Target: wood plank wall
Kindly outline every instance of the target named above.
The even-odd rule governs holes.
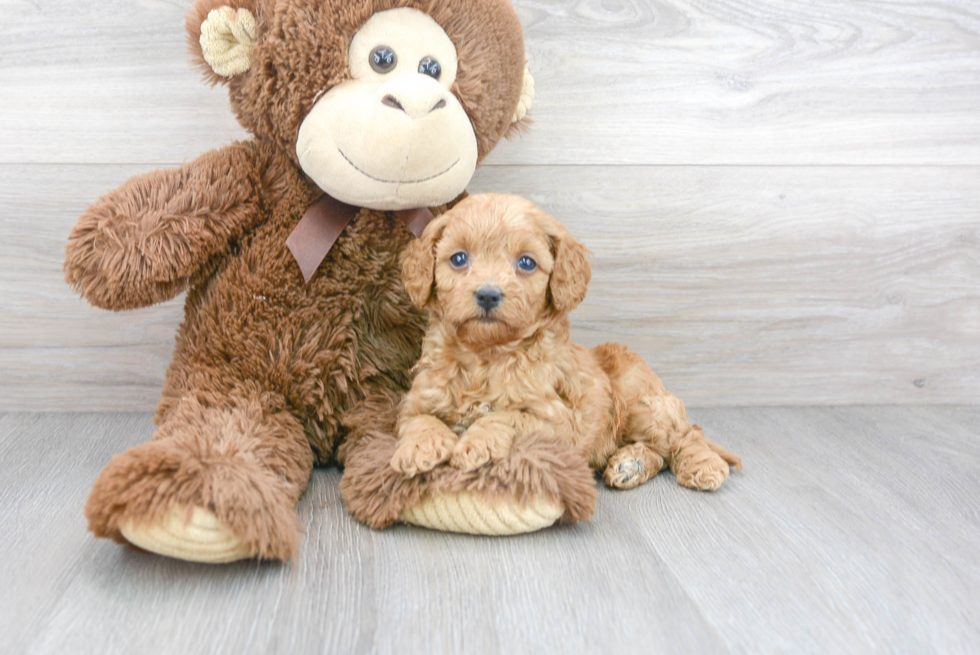
[[[573,318],[582,342],[623,341],[642,352],[670,387],[693,406],[888,403],[972,403],[980,401],[980,6],[973,0],[795,0],[518,0],[538,93],[531,133],[496,150],[470,187],[526,195],[568,224],[595,252],[595,277],[587,300]],[[207,88],[188,64],[181,25],[189,0],[0,0],[0,410],[147,410],[154,406],[181,314],[180,301],[119,315],[94,309],[72,295],[60,272],[66,235],[85,205],[134,174],[180,163],[244,135],[228,109],[224,90]]]

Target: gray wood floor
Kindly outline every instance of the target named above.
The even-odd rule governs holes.
[[[747,466],[716,495],[680,489],[668,473],[631,492],[602,491],[593,521],[514,538],[472,538],[401,527],[378,533],[357,524],[341,509],[337,470],[318,470],[299,508],[308,532],[302,553],[289,565],[192,565],[135,552],[88,536],[81,508],[92,480],[111,455],[151,435],[147,414],[0,414],[0,653],[492,653],[496,652],[859,653],[978,653],[980,643],[980,407],[875,407],[841,408],[755,408],[697,409],[691,415],[713,436],[743,456]]]

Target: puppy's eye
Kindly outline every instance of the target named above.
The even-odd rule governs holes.
[[[468,264],[468,257],[466,252],[461,251],[452,255],[449,260],[452,267],[456,269],[460,269],[464,267]]]
[[[393,50],[386,46],[378,46],[372,50],[369,56],[369,62],[373,70],[379,73],[385,74],[394,69],[397,63],[397,56]]]
[[[525,255],[519,258],[517,265],[521,271],[529,273],[534,271],[537,267],[537,263],[530,257]]]
[[[438,61],[431,57],[425,57],[419,62],[418,71],[420,73],[426,75],[438,80],[441,75],[441,66]]]

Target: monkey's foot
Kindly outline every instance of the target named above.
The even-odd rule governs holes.
[[[197,506],[186,507],[177,504],[153,523],[140,523],[130,520],[122,522],[119,527],[122,536],[135,546],[154,553],[188,561],[210,563],[225,563],[254,557],[249,548],[237,535],[223,526],[213,512]]]
[[[403,522],[430,529],[451,532],[502,536],[531,532],[551,526],[563,516],[565,509],[563,503],[542,497],[533,498],[525,505],[506,499],[493,500],[470,492],[432,496],[402,510],[398,518]]]
[[[520,534],[545,528],[559,521],[572,522],[588,519],[594,512],[597,494],[594,474],[585,458],[553,435],[534,433],[519,437],[505,456],[476,470],[466,471],[444,463],[421,475],[407,477],[389,466],[396,447],[396,439],[383,431],[363,435],[347,454],[341,491],[348,509],[357,519],[374,528],[383,528],[399,521],[437,530],[475,534],[500,535]]]

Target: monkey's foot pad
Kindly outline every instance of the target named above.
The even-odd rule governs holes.
[[[490,535],[520,534],[542,529],[559,521],[574,522],[587,519],[594,513],[597,493],[594,473],[583,456],[554,435],[537,432],[519,436],[506,456],[475,471],[466,471],[443,464],[424,474],[408,477],[389,464],[397,447],[392,418],[390,431],[368,432],[356,440],[346,456],[341,492],[348,509],[357,519],[374,528],[385,528],[399,521],[442,531]]]
[[[248,549],[235,534],[223,527],[216,516],[211,511],[196,506],[189,508],[177,505],[167,512],[158,522],[150,524],[127,522],[120,526],[120,531],[126,540],[138,547],[154,553],[188,561],[208,563],[225,563],[252,557]]]
[[[474,494],[464,492],[452,495],[429,497],[414,505],[405,508],[399,515],[400,521],[431,529],[451,532],[490,535],[509,535],[531,532],[551,526],[561,518],[565,511],[563,503],[539,498],[532,499],[526,506],[499,500],[495,502]]]

